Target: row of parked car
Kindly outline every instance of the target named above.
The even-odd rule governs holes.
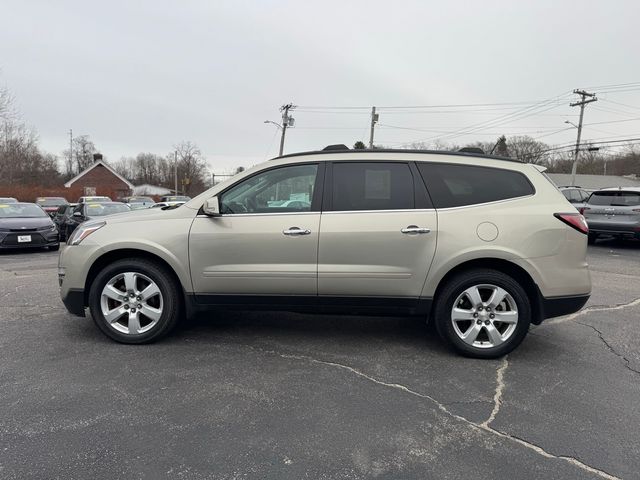
[[[626,238],[640,238],[640,187],[624,187],[606,188],[598,190],[590,190],[579,187],[560,187],[561,191],[567,199],[585,218],[589,227],[588,241],[591,245],[602,235]]]
[[[156,202],[150,197],[128,197],[116,202],[105,196],[83,196],[78,199],[77,203],[69,203],[64,197],[39,197],[35,203],[21,202],[12,197],[0,197],[0,248],[42,248],[46,247],[51,250],[58,250],[60,242],[67,241],[77,227],[83,222],[91,219],[139,209],[169,208],[183,204],[191,198],[186,196],[168,196],[162,197],[160,202]]]

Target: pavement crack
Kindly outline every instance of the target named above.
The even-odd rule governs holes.
[[[590,328],[596,332],[599,338],[609,351],[624,361],[624,366],[629,370],[637,374],[640,374],[640,370],[637,370],[632,367],[630,361],[627,357],[615,350],[615,348],[604,338],[603,334],[599,329],[594,326],[580,321],[575,322],[579,324]]]
[[[640,305],[640,297],[627,303],[611,305],[598,305],[585,308],[575,313],[545,322],[545,325],[553,325],[563,323],[574,320],[589,313],[620,310]]]
[[[447,409],[444,403],[438,401],[432,396],[415,391],[404,385],[397,383],[383,381],[369,375],[353,367],[335,362],[321,360],[305,355],[287,354],[269,350],[257,349],[267,353],[276,355],[286,359],[299,360],[345,370],[357,376],[379,385],[397,390],[430,401],[443,413],[469,426],[476,431],[486,432],[499,437],[516,443],[529,449],[546,458],[561,460],[588,472],[609,480],[621,480],[620,478],[584,463],[572,456],[558,455],[548,452],[540,446],[513,435],[497,430],[489,425],[499,410],[500,401],[504,387],[503,376],[509,362],[505,360],[498,369],[499,384],[494,395],[495,404],[494,411],[487,421],[478,423],[472,421]],[[248,347],[254,349],[255,347]]]
[[[509,365],[508,360],[508,355],[504,357],[502,362],[498,368],[496,374],[496,387],[493,399],[494,405],[493,409],[489,417],[485,421],[480,424],[481,427],[488,427],[495,419],[499,411],[502,404],[502,398],[505,387],[504,374]]]

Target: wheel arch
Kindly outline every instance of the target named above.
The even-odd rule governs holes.
[[[93,282],[101,270],[109,264],[122,259],[130,258],[143,259],[151,261],[159,265],[169,273],[180,287],[180,295],[184,303],[186,299],[186,294],[185,287],[180,280],[179,276],[173,267],[164,259],[160,256],[144,250],[132,248],[125,248],[108,251],[95,259],[88,272],[85,280],[84,295],[84,305],[88,307],[88,297]]]
[[[540,324],[542,320],[543,314],[542,300],[540,291],[537,285],[529,273],[522,267],[508,260],[497,258],[477,258],[460,263],[448,271],[440,280],[434,294],[430,313],[432,316],[439,295],[441,291],[451,278],[466,271],[482,268],[496,270],[508,275],[516,280],[525,290],[529,299],[532,309],[532,324]]]

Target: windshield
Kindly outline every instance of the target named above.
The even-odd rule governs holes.
[[[85,202],[107,202],[112,200],[108,197],[103,197],[105,196],[101,197],[86,197],[84,198]]]
[[[113,203],[114,204],[106,203],[102,203],[100,204],[88,204],[86,207],[86,216],[94,217],[95,216],[102,216],[126,212],[131,210],[127,205],[123,204]]]
[[[640,206],[640,192],[620,191],[607,191],[605,192],[594,192],[589,199],[588,203],[592,205],[607,206]]]
[[[34,204],[29,204],[13,203],[11,204],[0,204],[0,218],[31,218],[46,217],[47,215],[40,207]]]
[[[41,199],[38,199],[37,202],[38,205],[46,207],[50,207],[64,205],[68,204],[68,202],[63,198],[46,198]]]

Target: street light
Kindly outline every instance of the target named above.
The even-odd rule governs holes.
[[[572,122],[568,120],[564,120],[566,121],[564,123],[572,125],[575,128],[580,128]]]
[[[272,124],[276,126],[280,129],[282,129],[282,126],[274,121],[266,120],[263,122],[266,124]]]

